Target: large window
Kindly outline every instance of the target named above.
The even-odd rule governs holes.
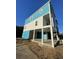
[[[36,41],[40,41],[41,43],[42,35],[42,30],[40,29],[36,29],[35,32],[35,36],[34,40]]]
[[[48,14],[44,16],[43,17],[43,26],[45,26],[50,25],[50,21],[49,14]]]

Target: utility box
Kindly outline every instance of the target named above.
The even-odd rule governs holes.
[[[48,38],[47,34],[44,34],[43,37],[43,38],[45,42]]]

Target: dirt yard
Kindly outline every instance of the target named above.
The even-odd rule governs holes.
[[[45,46],[38,46],[40,45],[34,42],[23,41],[19,40],[21,41],[17,41],[16,46],[16,59],[63,59],[63,46],[59,46],[54,48]]]

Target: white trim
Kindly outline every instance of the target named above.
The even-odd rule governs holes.
[[[26,30],[24,28],[24,31],[28,31],[33,30],[45,28],[50,28],[52,26],[50,25],[46,25],[48,26],[43,26],[39,28],[37,28]]]

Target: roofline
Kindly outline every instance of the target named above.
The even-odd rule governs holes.
[[[31,17],[35,12],[39,10],[49,2],[48,0],[44,5],[39,8],[28,17],[25,19],[25,20]]]

